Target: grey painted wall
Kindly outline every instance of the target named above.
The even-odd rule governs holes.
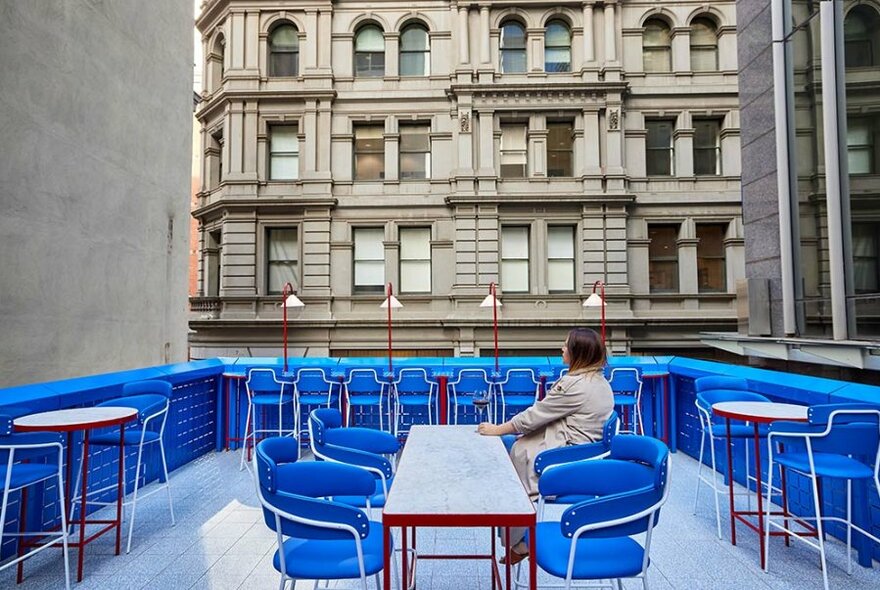
[[[38,1],[0,0],[0,325],[0,386],[152,365],[186,358],[187,258],[192,118],[193,3],[179,0],[44,0]]]
[[[771,323],[773,335],[784,335],[782,312],[778,202],[773,91],[773,61],[771,43],[771,9],[769,0],[736,0],[737,18],[738,75],[740,99],[742,172],[742,213],[745,243],[745,273],[748,278],[770,279]]]

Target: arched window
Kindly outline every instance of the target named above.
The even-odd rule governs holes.
[[[861,5],[853,8],[847,15],[844,22],[845,67],[871,67],[878,63],[877,54],[880,49],[878,26],[880,26],[880,19],[877,12],[868,6]]]
[[[214,91],[221,86],[224,73],[224,64],[225,42],[225,38],[221,35],[216,38],[207,61],[208,71],[209,76],[207,87],[210,91]]]
[[[519,23],[515,21],[508,21],[502,25],[500,38],[501,68],[502,73],[525,73],[527,68],[526,51],[526,35],[525,28]]]
[[[293,25],[283,24],[274,28],[270,34],[269,39],[269,76],[280,77],[293,77],[298,75],[299,55],[299,44],[298,31]]]
[[[690,50],[691,70],[696,72],[701,71],[716,71],[718,67],[718,56],[717,27],[711,19],[699,16],[692,21],[690,31]]]
[[[401,33],[400,42],[400,56],[399,73],[403,76],[427,76],[430,72],[430,46],[428,32],[422,25],[413,24],[405,27]]]
[[[671,72],[671,32],[667,23],[659,19],[653,18],[646,21],[644,25],[643,42],[643,66],[645,72]]]
[[[377,26],[372,24],[364,26],[357,31],[355,39],[355,77],[380,77],[384,76],[385,44],[383,31]]]
[[[571,34],[570,30],[565,22],[558,20],[554,20],[547,24],[545,32],[545,71],[550,73],[555,72],[571,72]]]

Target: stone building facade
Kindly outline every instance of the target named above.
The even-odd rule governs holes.
[[[306,307],[290,314],[290,356],[383,354],[387,333],[384,290],[389,281],[404,307],[393,315],[395,351],[409,355],[491,355],[492,310],[479,307],[492,282],[498,283],[500,345],[504,354],[557,353],[567,328],[600,323],[598,309],[581,306],[598,279],[605,282],[608,340],[615,353],[679,351],[700,346],[698,332],[735,327],[735,286],[744,268],[740,192],[740,151],[734,2],[470,2],[422,0],[403,2],[214,0],[205,3],[196,22],[204,42],[205,86],[199,112],[203,151],[202,187],[195,212],[200,233],[200,295],[191,300],[192,356],[280,354],[281,343],[280,288],[290,280]]]

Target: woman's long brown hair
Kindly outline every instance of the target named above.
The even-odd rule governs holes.
[[[594,330],[587,328],[575,328],[568,333],[566,344],[570,360],[569,367],[569,372],[582,372],[602,369],[606,361],[606,348],[600,337]]]

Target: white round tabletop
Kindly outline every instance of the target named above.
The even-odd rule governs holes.
[[[713,413],[721,417],[730,418],[759,423],[767,423],[779,420],[803,422],[808,421],[808,406],[783,403],[752,401],[733,401],[729,402],[720,402],[712,405]]]
[[[98,427],[118,425],[127,422],[137,415],[137,409],[126,407],[106,407],[73,408],[39,413],[16,418],[13,423],[17,431],[53,431],[60,432],[89,429]]]

